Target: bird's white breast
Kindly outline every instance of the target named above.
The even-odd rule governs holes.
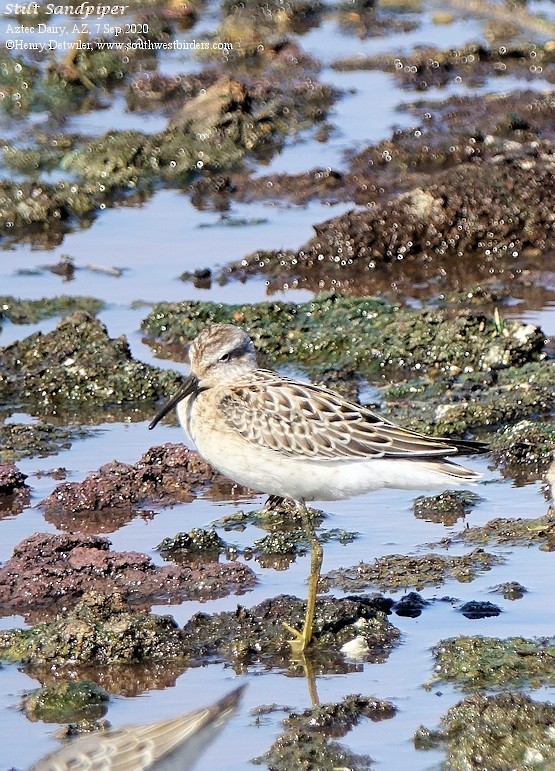
[[[204,459],[232,481],[263,493],[301,500],[338,500],[358,495],[385,487],[400,489],[431,489],[460,484],[460,480],[455,479],[432,462],[397,458],[318,460],[307,457],[289,455],[249,442],[226,425],[207,392],[183,400],[178,406],[178,416],[182,426]]]

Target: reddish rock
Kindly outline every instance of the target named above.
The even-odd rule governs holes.
[[[148,556],[137,552],[111,552],[109,539],[97,536],[38,534],[23,540],[14,550],[12,557],[0,570],[0,614],[21,613],[28,618],[49,616],[63,608],[72,607],[84,593],[94,590],[107,594],[117,591],[128,601],[141,607],[147,607],[154,603],[174,603],[190,600],[202,601],[225,596],[233,592],[240,594],[252,588],[255,582],[254,573],[244,564],[211,562],[202,564],[159,567],[153,564]]]
[[[20,471],[13,463],[0,464],[0,518],[7,516],[12,516],[19,513],[28,505],[30,497],[30,492],[29,487],[24,483],[27,476]]]
[[[105,509],[124,508],[155,505],[163,506],[193,500],[197,492],[213,483],[223,484],[227,480],[194,452],[181,444],[169,444],[153,447],[134,465],[112,461],[91,474],[83,482],[60,484],[41,504],[48,514],[73,514],[83,511],[97,511]]]

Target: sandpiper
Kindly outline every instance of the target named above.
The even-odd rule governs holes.
[[[139,771],[154,768],[158,771],[170,771],[174,769],[186,771],[192,767],[205,748],[216,736],[236,710],[246,686],[240,686],[212,705],[175,718],[142,725],[132,725],[81,736],[37,762],[29,771],[70,771],[100,769],[104,771]]]
[[[293,499],[298,505],[311,546],[311,566],[306,614],[301,633],[286,625],[294,637],[290,644],[295,652],[303,653],[311,640],[317,589],[323,553],[306,506],[306,501],[342,499],[385,487],[401,489],[423,489],[475,481],[480,475],[449,460],[449,456],[484,451],[482,443],[429,437],[403,428],[325,388],[301,382],[258,367],[254,345],[246,333],[234,325],[217,324],[207,326],[191,344],[189,352],[191,372],[175,395],[164,405],[149,425],[151,429],[175,406],[183,428],[202,456],[232,481],[270,495]]]

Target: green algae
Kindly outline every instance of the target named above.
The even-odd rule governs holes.
[[[555,512],[550,509],[547,514],[536,518],[497,518],[490,521],[483,526],[466,528],[450,538],[442,539],[440,545],[448,547],[454,542],[484,545],[490,544],[524,546],[536,546],[543,551],[555,551]]]
[[[541,478],[553,460],[555,448],[555,423],[525,420],[512,425],[507,426],[493,437],[492,444],[492,457],[501,468],[503,474],[522,481],[529,481],[535,478]]]
[[[214,529],[209,531],[199,528],[195,528],[187,533],[179,533],[172,537],[165,538],[155,549],[160,552],[163,559],[178,562],[186,561],[188,556],[193,555],[205,555],[217,559],[218,554],[225,552],[228,548],[226,544],[217,534]]]
[[[533,361],[488,372],[461,373],[455,377],[424,378],[412,379],[381,388],[384,400],[382,410],[390,418],[401,422],[414,430],[444,436],[461,435],[472,428],[505,426],[528,417],[551,414],[553,406],[552,394],[555,387],[555,367],[552,361]],[[512,441],[518,448],[519,436],[508,430],[506,437],[505,451],[510,458]],[[515,471],[515,465],[507,464],[508,473]],[[545,447],[547,437],[544,433],[541,444]]]
[[[522,637],[496,638],[461,636],[443,640],[431,650],[435,660],[433,680],[450,682],[462,690],[516,688],[524,686],[532,688],[537,688],[543,685],[552,685],[555,681],[555,671],[553,664],[555,657],[555,640],[548,638],[531,640]]]
[[[472,695],[450,708],[442,718],[440,730],[432,730],[422,727],[417,730],[414,739],[416,750],[443,750],[446,754],[445,768],[451,771],[481,771],[486,768],[497,771],[508,771],[513,768],[522,771],[546,771],[553,768],[553,758],[555,754],[555,706],[547,702],[538,702],[523,694],[504,693],[492,696]]]
[[[108,693],[94,683],[84,680],[78,681],[66,681],[29,692],[24,695],[22,701],[22,707],[27,718],[33,722],[41,720],[47,723],[65,723],[78,722],[84,720],[97,720],[106,714],[109,697]]]
[[[53,621],[39,623],[28,629],[13,629],[0,632],[0,657],[12,662],[21,662],[34,665],[62,666],[67,664],[101,666],[177,658],[184,654],[180,630],[171,616],[154,616],[142,611],[129,610],[118,593],[106,597],[96,592],[88,592],[74,609],[56,617]]]
[[[66,316],[80,310],[95,315],[105,308],[105,303],[98,299],[90,297],[60,295],[54,298],[44,298],[37,300],[24,300],[8,296],[0,296],[0,323],[4,317],[15,324],[31,324],[53,316]]]
[[[152,402],[175,388],[180,380],[178,373],[162,371],[132,359],[126,338],[110,339],[104,326],[85,312],[80,311],[61,321],[54,331],[47,334],[35,333],[0,350],[0,361],[2,368],[0,376],[0,392],[3,401],[15,398],[37,414],[56,414],[63,406],[64,411],[78,413],[88,410],[100,412],[99,418],[104,419],[102,412],[107,406],[126,405],[148,401]]]
[[[538,328],[508,321],[501,332],[495,319],[465,312],[455,313],[442,310],[414,310],[390,305],[372,298],[352,298],[327,292],[304,304],[272,302],[249,305],[229,305],[207,302],[159,303],[141,325],[149,337],[171,344],[190,342],[207,323],[234,323],[243,327],[249,334],[258,350],[274,363],[291,359],[302,365],[332,364],[337,368],[355,368],[364,375],[376,377],[385,368],[404,373],[411,370],[434,375],[475,370],[487,371],[494,367],[519,365],[539,357],[544,345],[544,336]]]
[[[36,456],[43,457],[55,454],[70,447],[75,439],[81,439],[91,435],[91,430],[75,426],[63,427],[45,423],[34,424],[4,423],[0,425],[0,463],[6,463],[23,458]]]
[[[426,586],[439,586],[452,578],[464,584],[473,580],[480,574],[503,562],[502,558],[479,549],[476,549],[466,555],[449,557],[433,553],[419,556],[390,555],[378,558],[371,563],[362,562],[350,568],[341,568],[330,572],[323,576],[324,583],[329,586],[339,588],[347,592],[357,592],[372,586],[385,590],[397,590],[405,588],[413,588],[419,590]]]
[[[446,525],[453,525],[459,518],[463,518],[477,505],[483,501],[482,497],[472,491],[464,490],[447,490],[435,496],[418,496],[413,503],[413,513],[416,518],[434,522],[440,522]]]

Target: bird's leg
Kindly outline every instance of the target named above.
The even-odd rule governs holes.
[[[293,639],[289,641],[293,654],[302,654],[306,649],[312,638],[317,590],[323,558],[323,548],[317,537],[310,514],[303,500],[299,505],[303,526],[309,540],[311,551],[310,573],[308,583],[307,604],[304,625],[301,632],[284,623],[288,631],[293,635]]]

